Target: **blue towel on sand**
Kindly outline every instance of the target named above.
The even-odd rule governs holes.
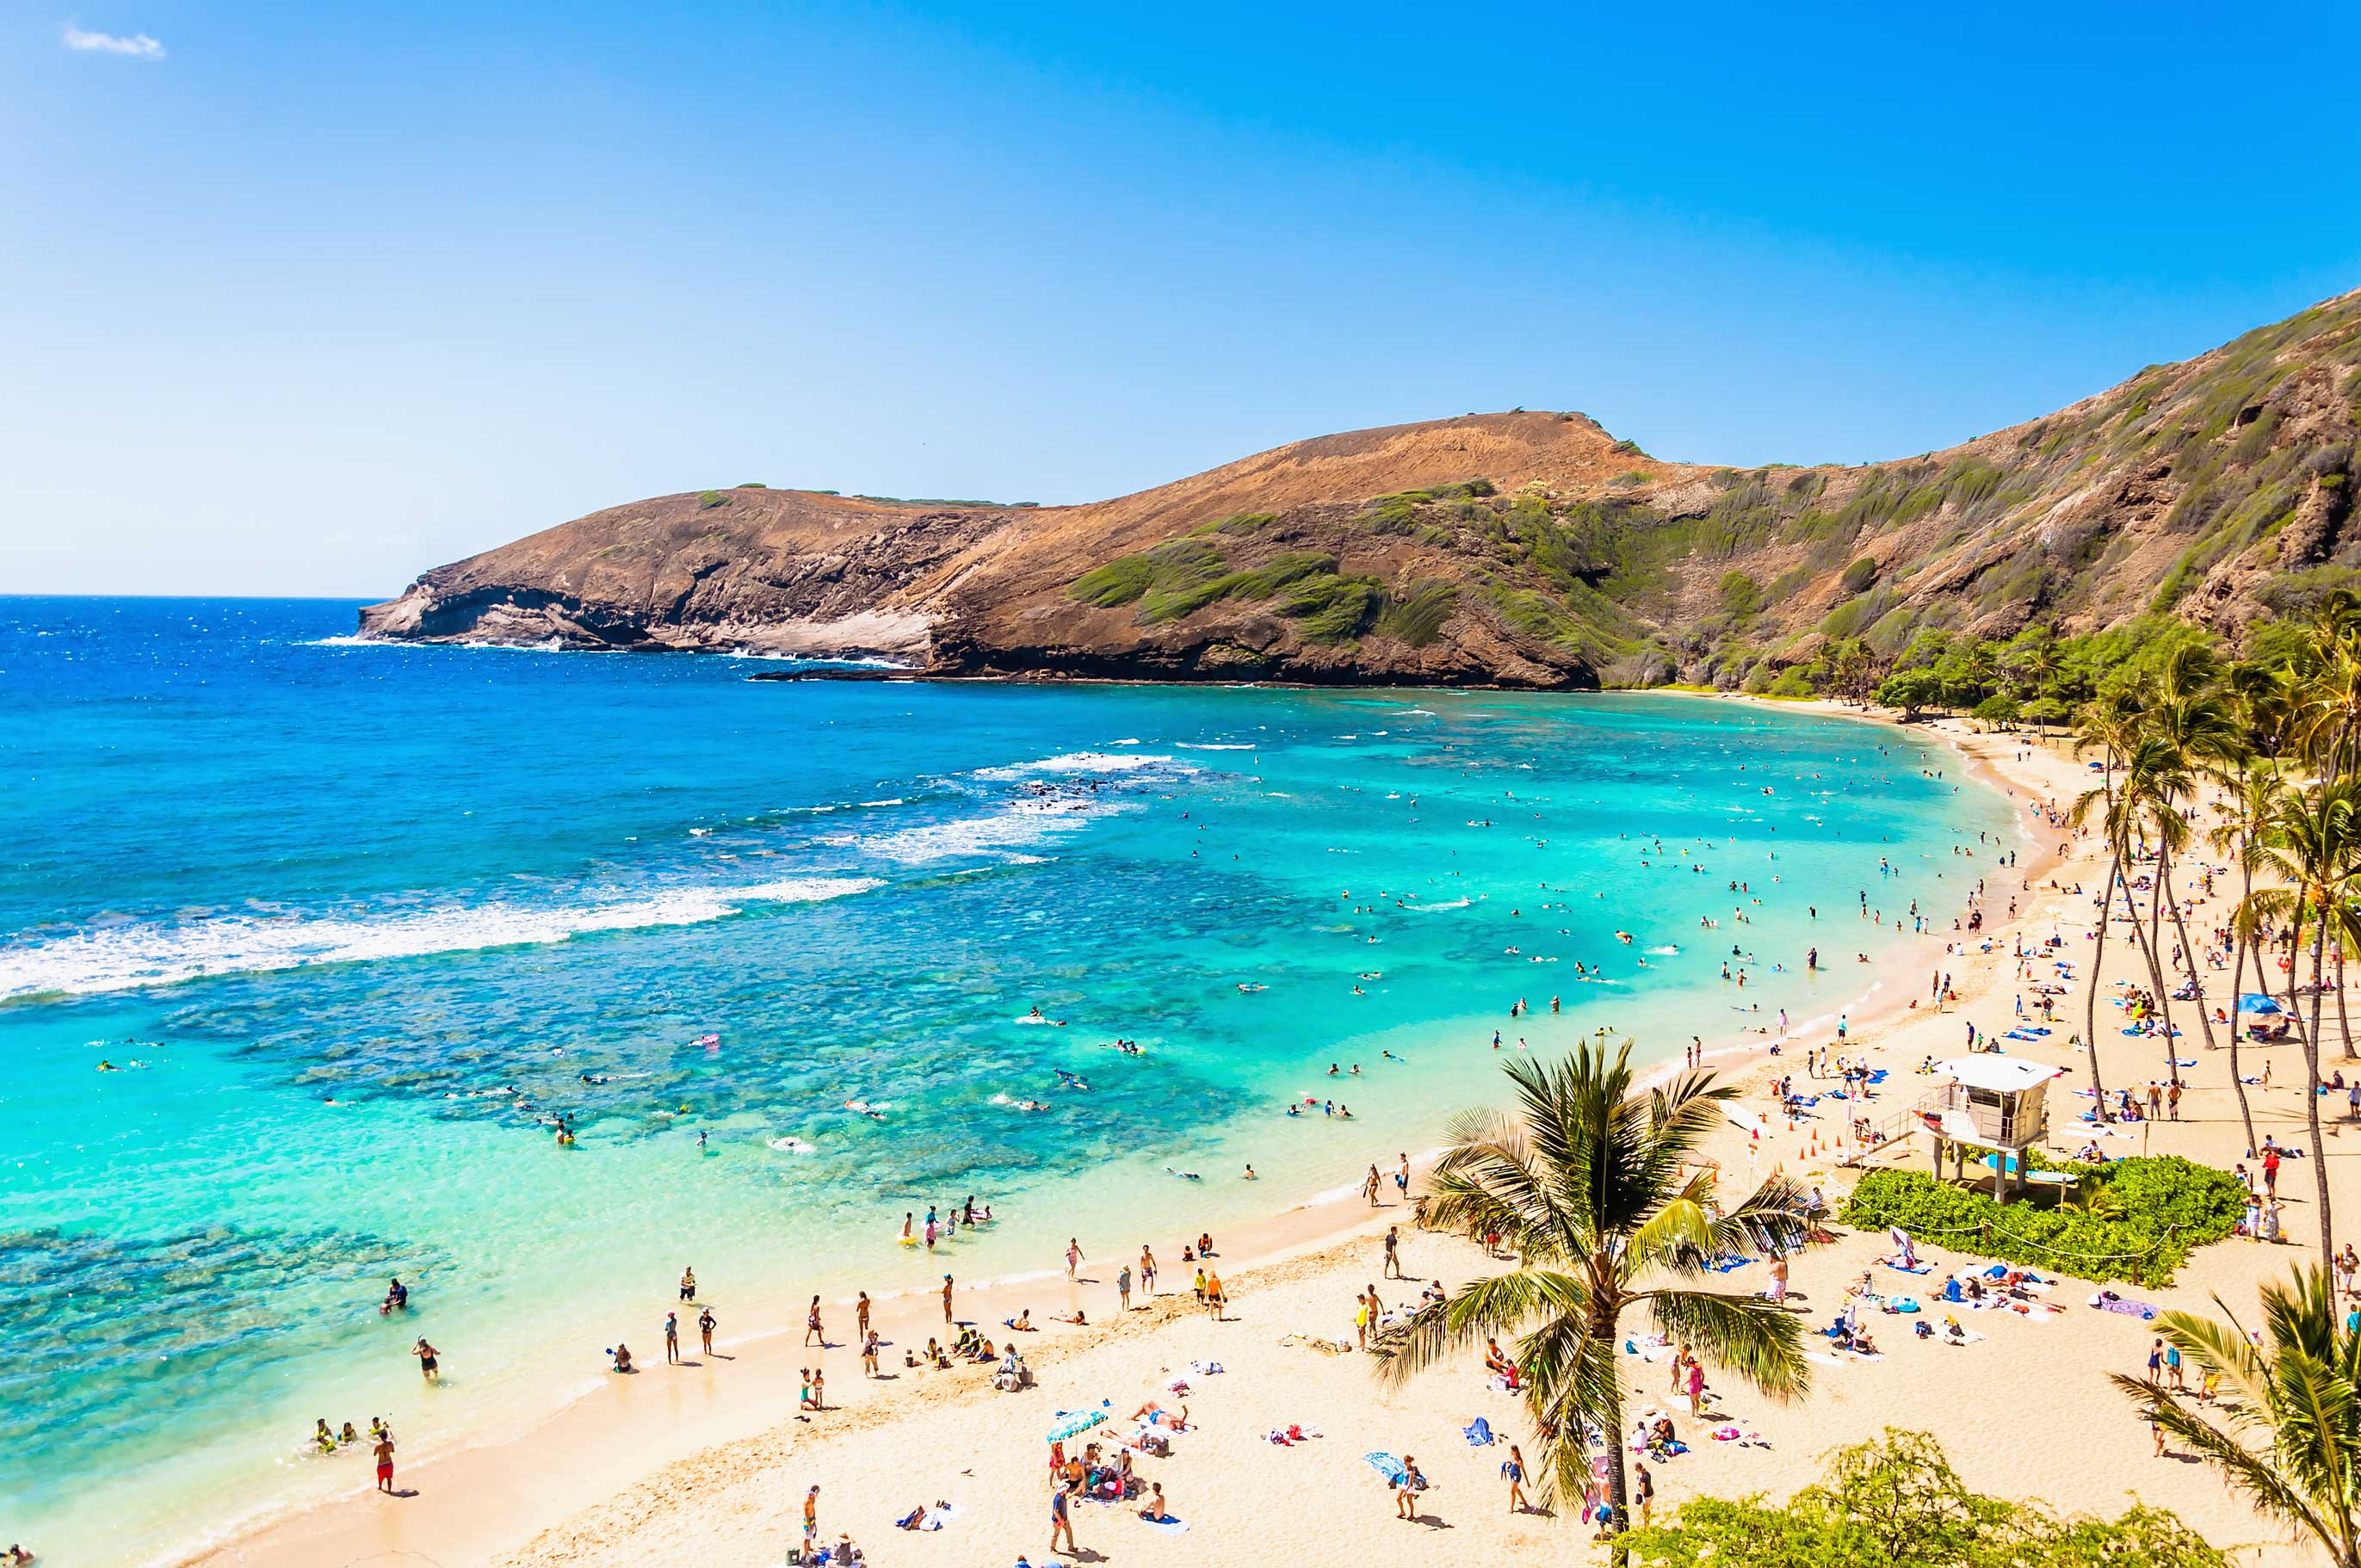
[[[1480,1416],[1465,1429],[1463,1434],[1471,1446],[1490,1445],[1494,1441],[1494,1436],[1487,1420]]]

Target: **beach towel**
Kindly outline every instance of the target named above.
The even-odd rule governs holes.
[[[1943,1343],[1958,1346],[1962,1346],[1984,1341],[1988,1337],[1980,1332],[1961,1328],[1956,1335],[1946,1332],[1938,1336]]]
[[[1708,1266],[1713,1273],[1727,1273],[1749,1266],[1752,1260],[1742,1257],[1731,1257],[1723,1259],[1717,1259]]]
[[[1920,1263],[1913,1266],[1895,1262],[1891,1259],[1882,1260],[1884,1266],[1894,1271],[1915,1276],[1931,1273],[1932,1265],[1928,1263]]]
[[[1473,1422],[1464,1429],[1463,1434],[1471,1446],[1480,1446],[1490,1445],[1495,1440],[1488,1420],[1479,1415]]]
[[[1389,1486],[1399,1487],[1407,1478],[1407,1473],[1395,1456],[1384,1452],[1373,1452],[1365,1455],[1365,1461],[1375,1469]]]
[[[1224,1367],[1217,1361],[1197,1361],[1191,1363],[1190,1369],[1191,1374],[1201,1377],[1224,1373]]]
[[[1185,1522],[1175,1517],[1167,1515],[1159,1519],[1142,1519],[1141,1522],[1148,1528],[1169,1534],[1179,1534],[1186,1531],[1189,1527]]]
[[[2158,1315],[2158,1309],[2148,1303],[2122,1298],[2111,1292],[2103,1292],[2091,1299],[2088,1304],[2100,1310],[2118,1314],[2136,1317],[2144,1321],[2152,1320]]]

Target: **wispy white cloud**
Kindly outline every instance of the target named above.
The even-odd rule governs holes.
[[[167,51],[159,39],[144,33],[124,36],[84,30],[68,22],[61,30],[64,47],[75,51],[105,53],[153,60],[165,59]]]

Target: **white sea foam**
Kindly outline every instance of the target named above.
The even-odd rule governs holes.
[[[1005,780],[1053,775],[1114,774],[1174,763],[1174,758],[1164,754],[1137,753],[1123,754],[1088,751],[1062,754],[1033,762],[981,770],[974,776],[984,779]],[[1183,766],[1175,771],[1190,771]]]
[[[367,637],[356,634],[342,634],[304,641],[302,645],[340,648],[415,648],[423,646],[492,652],[557,652],[566,651],[564,644],[556,636],[529,642],[473,641],[459,643],[418,644],[401,640]]]
[[[1183,749],[1204,751],[1250,751],[1257,749],[1253,743],[1204,743],[1177,742],[1179,746]]]
[[[858,841],[870,853],[906,863],[922,863],[966,855],[995,853],[1036,846],[1086,827],[1091,820],[1119,809],[1114,803],[1026,799],[987,815],[903,829]],[[1036,857],[1005,857],[1032,863]]]
[[[814,903],[866,891],[880,884],[865,878],[799,878],[741,887],[697,887],[640,897],[540,907],[503,902],[388,915],[268,918],[224,917],[175,925],[127,924],[0,948],[0,999],[27,995],[93,993],[178,983],[203,977],[559,941],[588,933],[697,924],[734,915],[750,903]]]

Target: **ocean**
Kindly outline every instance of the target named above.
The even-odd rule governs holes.
[[[1499,1055],[1629,1035],[1648,1061],[1824,1020],[1851,1003],[1913,904],[1948,923],[2014,815],[1937,748],[1848,720],[1675,696],[748,680],[774,661],[353,644],[346,601],[0,598],[0,1094],[9,1147],[0,1168],[0,1530],[62,1568],[149,1560],[355,1475],[302,1451],[313,1421],[391,1418],[411,1459],[517,1426],[597,1380],[602,1345],[653,1334],[683,1264],[746,1295],[913,1289],[944,1267],[978,1280],[1051,1267],[1067,1234],[1109,1254],[1144,1241],[1137,1214],[1183,1211],[1190,1234],[1350,1185],[1376,1151],[1432,1147],[1452,1109],[1499,1097]],[[926,1261],[895,1245],[903,1216],[977,1195],[1001,1217]],[[407,1348],[423,1332],[445,1352],[446,1385],[424,1388]],[[391,1275],[412,1288],[406,1317],[376,1310]]]

